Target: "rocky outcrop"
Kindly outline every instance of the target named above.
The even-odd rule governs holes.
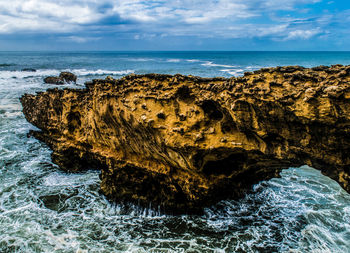
[[[296,66],[261,69],[238,78],[202,78],[193,76],[148,74],[144,75],[130,75],[118,80],[110,78],[86,83],[86,89],[53,89],[33,95],[26,94],[21,99],[24,113],[28,121],[40,129],[31,134],[49,145],[53,151],[52,158],[63,170],[78,171],[94,168],[101,169],[101,190],[110,200],[133,202],[147,206],[151,205],[172,212],[200,212],[204,206],[210,205],[221,199],[238,197],[257,182],[279,176],[280,169],[306,164],[318,169],[335,180],[350,193],[350,66],[335,65],[331,67],[322,66],[310,69]]]
[[[74,82],[75,84],[77,80],[77,76],[75,74],[68,72],[61,72],[59,76],[60,77],[51,76],[44,78],[44,82],[50,84],[54,84],[58,85],[63,84],[66,82],[67,83]]]

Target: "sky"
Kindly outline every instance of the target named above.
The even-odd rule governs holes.
[[[120,51],[139,50],[221,50],[240,51],[281,50],[350,51],[350,0],[213,0],[202,1],[194,0],[151,0],[147,1],[135,0],[0,0],[0,51],[13,50],[17,51],[36,50],[99,50],[105,51],[114,50]]]

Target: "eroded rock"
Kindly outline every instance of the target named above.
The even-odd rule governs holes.
[[[336,65],[331,67],[322,66],[310,69],[295,66],[264,69],[238,78],[205,78],[177,75],[132,75],[119,79],[94,80],[86,84],[86,89],[53,89],[34,95],[25,94],[21,99],[24,114],[29,122],[41,129],[31,134],[48,144],[53,151],[51,159],[63,169],[69,171],[79,171],[93,168],[101,170],[101,190],[111,201],[125,201],[155,207],[172,213],[199,212],[205,207],[225,198],[239,197],[255,183],[278,176],[281,169],[306,164],[318,169],[336,181],[350,193],[350,76],[343,73],[350,67]]]

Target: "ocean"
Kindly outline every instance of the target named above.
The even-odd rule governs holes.
[[[55,87],[62,88],[67,87],[84,88],[84,82],[92,79],[103,78],[109,75],[118,78],[131,73],[139,74],[156,73],[195,75],[206,77],[222,76],[226,77],[241,76],[244,72],[266,67],[293,65],[308,67],[337,64],[350,65],[350,52],[0,52],[0,252],[179,252],[350,252],[350,196],[336,182],[307,166],[282,170],[281,177],[259,183],[241,200],[226,200],[206,209],[202,216],[187,215],[175,216],[166,215],[154,210],[109,203],[99,191],[99,171],[71,174],[63,172],[51,162],[49,147],[35,139],[26,137],[29,130],[36,129],[24,119],[19,98],[25,93],[33,93]],[[77,83],[58,86],[43,83],[43,78],[50,75],[57,75],[62,71],[71,71],[79,77]],[[20,70],[32,67],[36,72]]]

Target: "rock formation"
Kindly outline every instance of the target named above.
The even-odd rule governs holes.
[[[50,84],[54,84],[58,85],[63,84],[66,82],[68,83],[72,82],[76,83],[77,77],[77,76],[72,73],[68,72],[61,72],[59,76],[60,77],[51,76],[44,78],[44,82]]]
[[[31,133],[38,139],[48,144],[53,151],[52,160],[66,171],[80,171],[92,168],[101,170],[101,190],[110,200],[132,202],[147,206],[151,206],[170,212],[200,212],[202,208],[225,198],[239,197],[255,183],[278,176],[281,169],[306,164],[318,169],[339,183],[345,190],[350,191],[350,66],[335,65],[331,67],[322,66],[309,69],[296,66],[261,69],[237,78],[202,78],[193,76],[148,74],[144,75],[130,75],[118,80],[110,78],[88,82],[85,89],[52,89],[32,95],[26,94],[21,99],[24,113],[28,121],[40,129]]]
[[[57,85],[64,84],[64,80],[61,79],[61,78],[53,76],[49,76],[45,78],[44,77],[44,82],[48,84],[55,84]]]
[[[76,83],[77,79],[77,76],[75,74],[68,72],[61,72],[59,76],[59,78],[63,80],[68,83],[72,82]]]

